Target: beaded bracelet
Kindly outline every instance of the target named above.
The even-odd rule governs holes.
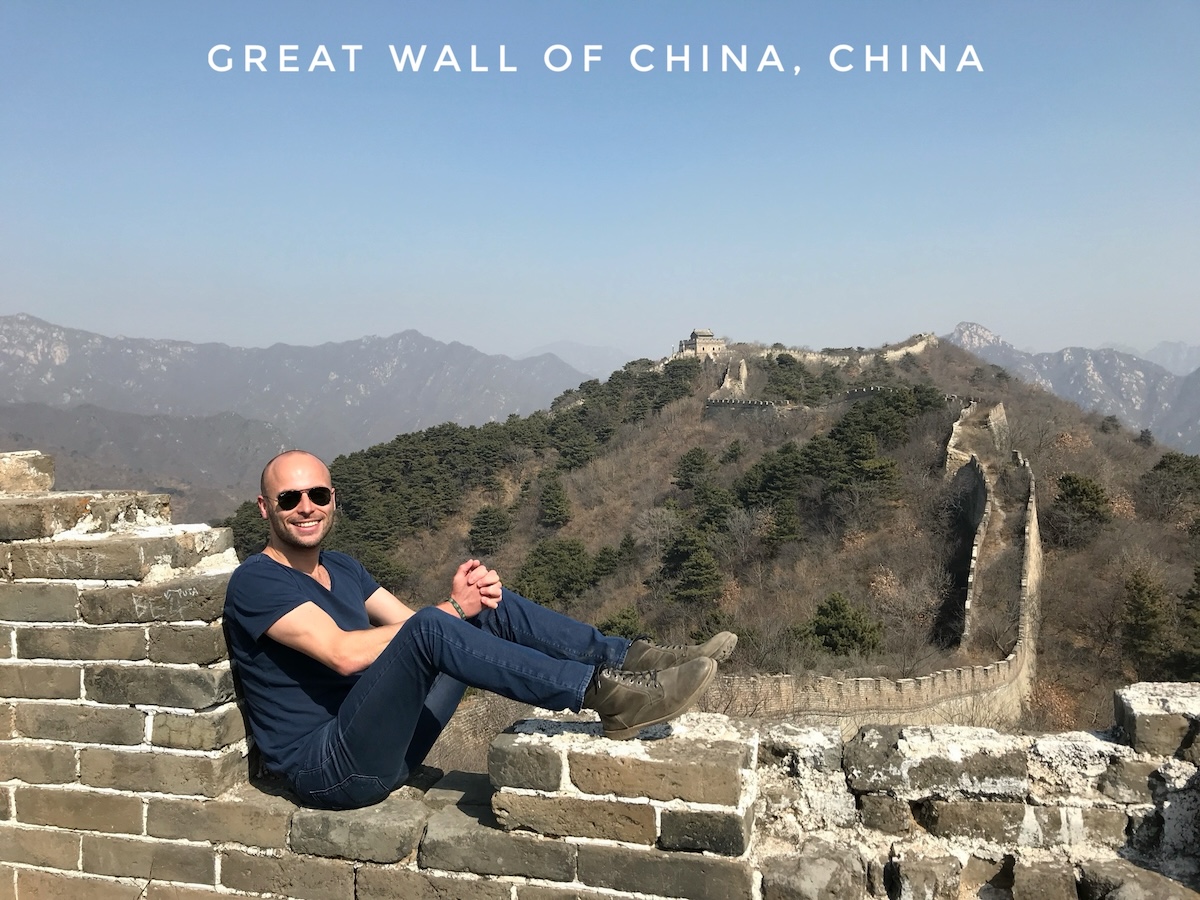
[[[449,602],[455,611],[460,617],[462,619],[466,621],[467,617],[464,611],[458,602],[453,597],[449,597]]]

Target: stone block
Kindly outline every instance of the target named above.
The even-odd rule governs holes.
[[[430,810],[421,803],[407,799],[390,797],[375,805],[359,809],[339,811],[301,808],[293,814],[289,844],[294,852],[320,856],[390,864],[406,859],[415,851],[421,839]]]
[[[765,860],[761,863],[763,900],[839,900],[864,897],[866,889],[866,864],[855,849],[835,846],[827,842],[812,840],[800,847],[796,855]]]
[[[421,871],[415,871],[401,867],[366,864],[359,869],[357,875],[355,900],[511,900],[511,884],[487,879],[452,878]]]
[[[14,867],[5,865],[0,865],[0,900],[17,900],[16,891],[16,879],[18,870]]]
[[[0,703],[0,741],[7,740],[16,736],[15,728],[14,724],[15,720],[15,706],[11,703]]]
[[[885,794],[863,794],[857,800],[863,826],[869,829],[889,834],[902,835],[911,832],[914,823],[911,808],[908,802],[891,797]]]
[[[79,613],[85,622],[95,625],[147,622],[161,622],[214,621],[221,617],[229,572],[214,574],[186,576],[171,580],[128,587],[109,587],[79,592]]]
[[[149,657],[153,662],[204,665],[229,658],[222,627],[218,623],[202,626],[172,625],[151,625],[149,632]]]
[[[149,894],[138,884],[58,872],[31,870],[22,870],[18,873],[17,884],[20,898],[33,897],[39,900],[79,900],[83,898],[90,900],[147,900]]]
[[[292,815],[298,807],[287,798],[265,793],[249,783],[239,786],[216,799],[200,800],[152,797],[148,800],[146,830],[148,835],[161,838],[213,842],[235,842],[251,847],[282,850],[286,845]]]
[[[924,898],[924,900],[958,900],[960,893],[960,885],[963,863],[955,856],[928,856],[911,852],[894,861],[890,867],[892,880],[900,897]]]
[[[29,738],[51,740],[67,739],[80,743],[115,744],[133,745],[142,743],[145,730],[145,714],[135,709],[124,707],[105,707],[70,704],[35,703],[19,703],[14,710],[14,726],[17,734]]]
[[[0,453],[0,492],[11,493],[44,492],[52,490],[54,479],[54,461],[52,457],[35,450],[19,450]]]
[[[447,807],[431,815],[418,854],[420,867],[484,875],[520,875],[554,881],[572,881],[575,873],[576,849],[574,845],[534,835],[504,832],[495,822],[490,810],[476,807]]]
[[[955,801],[928,801],[920,805],[914,810],[918,822],[933,835],[940,837],[982,840],[1004,845],[1015,845],[1020,836],[1028,807],[1021,803],[959,800]]]
[[[568,751],[568,771],[571,782],[584,793],[648,798],[667,801],[674,800],[730,806],[737,806],[742,795],[744,768],[751,763],[751,747],[738,742],[669,738],[664,740],[639,742],[631,753],[625,747],[605,746],[612,742],[598,741],[589,747]]]
[[[80,835],[71,832],[36,828],[25,828],[8,824],[0,824],[0,861],[52,868],[73,869],[77,867],[80,850]]]
[[[9,659],[13,657],[13,651],[12,646],[15,633],[15,629],[11,626],[0,625],[0,659]]]
[[[0,581],[0,620],[23,622],[78,622],[79,589],[72,583],[36,582],[16,582]]]
[[[445,774],[434,782],[424,794],[422,800],[433,809],[441,809],[448,806],[490,807],[492,794],[495,792],[488,776],[480,773],[471,773],[459,771],[453,771]]]
[[[530,884],[522,884],[517,887],[517,900],[614,900],[614,895],[570,886],[550,886]]]
[[[172,667],[145,665],[88,665],[85,670],[83,682],[87,698],[98,703],[150,705],[186,709],[202,710],[234,700],[234,685],[230,668],[224,665],[217,668]]]
[[[162,841],[84,834],[82,846],[82,870],[93,874],[200,884],[215,884],[215,850],[207,847]]]
[[[1151,787],[1151,777],[1161,764],[1157,761],[1119,758],[1110,763],[1104,774],[1099,778],[1098,787],[1103,795],[1121,803],[1132,804],[1150,804],[1154,802]]]
[[[787,761],[793,770],[803,767],[825,772],[842,770],[843,754],[843,742],[840,730],[834,726],[813,727],[799,726],[788,723],[777,723],[765,727],[760,736],[759,755],[761,764],[772,759]]]
[[[21,659],[102,660],[142,660],[146,658],[147,643],[144,629],[127,627],[105,628],[58,626],[52,627],[19,628],[17,632],[17,655]]]
[[[1192,720],[1200,719],[1200,683],[1138,683],[1115,691],[1114,699],[1116,723],[1122,728],[1132,747],[1139,752],[1172,757],[1179,750],[1190,732]]]
[[[0,541],[33,540],[52,537],[67,530],[84,534],[109,531],[117,524],[169,524],[170,515],[169,496],[162,494],[151,495],[125,491],[110,492],[59,492],[17,496],[0,496]]]
[[[494,737],[489,747],[487,759],[489,775],[493,786],[548,791],[559,791],[562,781],[562,756],[557,748],[535,739],[528,735],[513,733],[511,729]]]
[[[279,855],[254,855],[236,850],[224,850],[221,855],[221,885],[228,888],[250,892],[267,892],[301,900],[346,900],[355,896],[354,864],[348,861],[298,856],[290,853]]]
[[[743,810],[685,809],[666,808],[662,810],[658,846],[663,850],[705,851],[724,856],[740,856],[748,849],[753,829],[753,809],[748,806]]]
[[[236,704],[230,703],[213,710],[187,714],[160,712],[153,713],[151,741],[154,745],[178,749],[201,750],[216,750],[225,748],[243,739],[246,735],[244,718]]]
[[[227,894],[218,894],[212,889],[204,887],[190,887],[174,884],[155,883],[151,882],[145,888],[145,897],[138,900],[224,900],[230,896]]]
[[[3,786],[0,790],[0,821],[8,821],[10,817],[11,801],[13,788]]]
[[[229,529],[211,529],[204,526],[172,526],[156,530],[154,534],[111,534],[68,539],[17,542],[10,545],[10,565],[13,579],[42,578],[85,580],[143,580],[154,565],[167,565],[173,568],[191,567],[207,556],[221,553],[232,546]]]
[[[80,781],[90,786],[132,791],[143,791],[215,797],[248,778],[247,764],[235,750],[216,757],[187,756],[166,751],[126,751],[86,747],[80,750]]]
[[[678,853],[637,849],[611,845],[585,844],[578,847],[578,880],[586,886],[696,900],[719,897],[723,900],[751,900],[753,895],[754,871],[747,861],[710,857],[692,853]]]
[[[1080,865],[1079,896],[1082,900],[1139,900],[1144,897],[1156,900],[1196,900],[1197,893],[1158,873],[1141,867],[1122,859],[1114,860],[1082,861]]]
[[[499,790],[492,796],[492,809],[500,825],[507,830],[525,828],[544,835],[607,839],[632,843],[653,844],[656,836],[656,817],[654,808],[647,804],[616,800],[522,794]]]
[[[5,779],[14,778],[28,784],[67,784],[75,782],[77,770],[76,749],[64,745],[23,743],[0,743],[0,773],[4,773]]]
[[[1051,807],[1028,807],[1031,815],[1027,815],[1020,839],[1021,845],[1035,847],[1074,846],[1082,844],[1093,844],[1117,848],[1126,843],[1130,817],[1122,810],[1095,808]]]
[[[16,818],[20,823],[108,833],[141,834],[143,821],[143,803],[140,797],[98,793],[77,789],[66,790],[31,787],[18,787],[15,791]]]
[[[916,726],[866,726],[844,747],[843,762],[850,788],[857,794],[883,792],[904,800],[951,799],[966,797],[1023,800],[1029,789],[1027,756],[1020,739],[999,734],[990,729],[955,726],[922,727]]]
[[[1078,900],[1077,886],[1074,868],[1070,862],[1057,860],[1039,861],[1017,860],[1013,869],[1012,900]]]
[[[11,699],[80,699],[81,672],[80,667],[67,665],[46,665],[21,662],[6,662],[0,666],[0,697]]]

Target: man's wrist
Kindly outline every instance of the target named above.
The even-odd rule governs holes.
[[[459,603],[451,596],[447,599],[454,611],[458,614],[461,619],[466,620],[467,616]]]

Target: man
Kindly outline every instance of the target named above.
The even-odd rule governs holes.
[[[497,574],[476,560],[468,560],[454,572],[447,601],[415,612],[378,584],[359,563],[343,553],[319,549],[333,522],[335,495],[327,467],[313,455],[293,449],[273,458],[263,470],[258,507],[270,525],[267,547],[243,562],[229,580],[224,612],[231,657],[241,683],[253,736],[268,768],[286,777],[303,802],[318,807],[352,808],[376,803],[397,787],[424,758],[453,713],[468,684],[544,708],[598,711],[606,737],[631,738],[643,727],[676,717],[699,697],[715,674],[717,660],[729,657],[737,637],[726,632],[697,647],[666,647],[609,636],[504,589]]]

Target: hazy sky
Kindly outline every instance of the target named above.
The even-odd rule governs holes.
[[[874,345],[977,320],[1021,347],[1041,350],[1118,341],[1146,348],[1163,339],[1200,344],[1200,2],[1011,1],[555,0],[323,2],[218,0],[0,0],[0,315],[20,312],[103,334],[223,342],[235,345],[312,344],[408,329],[510,355],[563,338],[661,357],[695,326],[731,337],[808,346]],[[419,72],[397,72],[389,47],[428,45]],[[721,45],[744,46],[748,71],[721,71]],[[944,53],[946,71],[920,71],[920,44]],[[554,73],[543,54],[556,43],[571,50],[571,66]],[[245,70],[246,44],[265,46],[265,72]]]

